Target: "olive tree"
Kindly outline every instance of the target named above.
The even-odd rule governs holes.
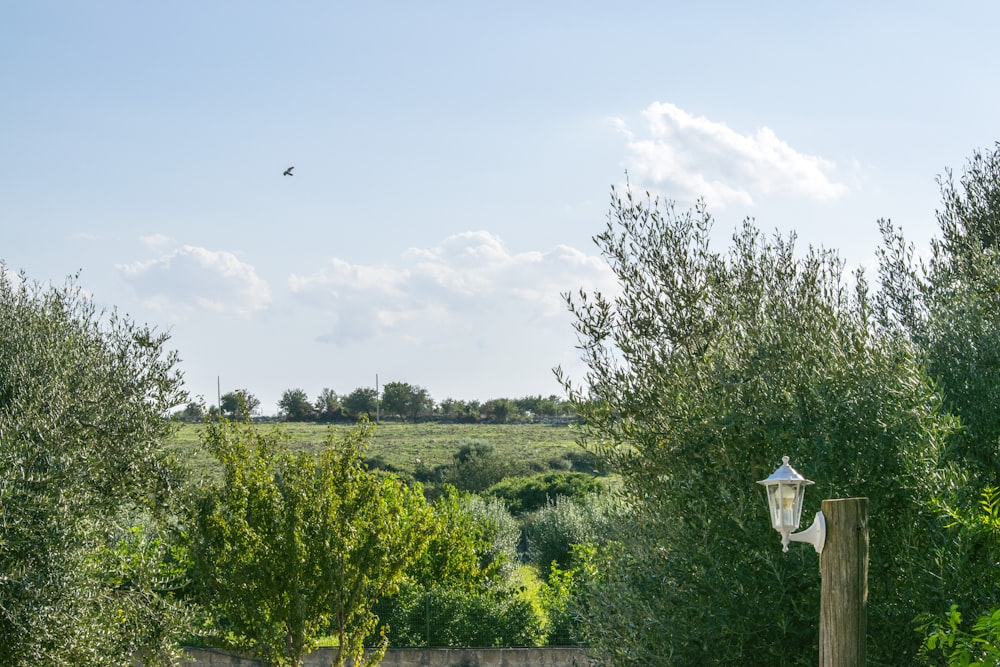
[[[314,419],[316,416],[316,410],[313,405],[309,400],[305,391],[299,388],[285,390],[279,400],[278,404],[280,415],[289,421],[305,421]]]
[[[44,286],[13,274],[0,262],[0,665],[128,664],[131,659],[142,655],[148,664],[169,657],[171,631],[150,633],[152,626],[167,628],[172,605],[152,589],[152,579],[137,568],[109,569],[109,557],[122,553],[121,530],[129,530],[139,515],[154,516],[167,500],[171,474],[160,446],[172,427],[166,416],[170,409],[185,402],[175,354],[166,350],[167,336],[114,313],[100,313],[72,278],[62,287]]]
[[[975,516],[983,494],[1000,485],[1000,413],[996,407],[1000,400],[1000,143],[991,151],[975,151],[957,179],[950,170],[939,181],[942,202],[937,214],[940,236],[932,240],[930,256],[925,262],[917,262],[913,246],[906,243],[901,230],[889,221],[881,221],[884,244],[881,256],[882,281],[885,286],[880,304],[880,319],[888,326],[897,328],[917,345],[930,373],[942,393],[946,409],[960,418],[961,427],[949,436],[945,455],[960,483],[952,494],[943,489],[936,501],[946,530],[928,537],[937,551],[935,574],[944,593],[936,608],[921,608],[922,613],[944,614],[952,603],[968,614],[962,630],[969,631],[974,614],[984,613],[996,605],[998,589],[995,564],[1000,556],[1000,543],[984,531],[954,530],[955,526],[969,526],[969,521],[956,521],[956,517]]]
[[[594,239],[618,279],[619,294],[581,293],[566,296],[587,370],[581,382],[561,378],[585,425],[580,439],[621,475],[630,518],[618,524],[613,540],[593,551],[582,609],[591,641],[600,656],[614,664],[815,664],[819,584],[815,553],[802,548],[783,555],[768,521],[762,493],[755,482],[766,477],[786,453],[817,485],[806,501],[810,515],[823,497],[868,496],[872,502],[869,631],[872,662],[903,662],[919,647],[912,626],[914,600],[925,593],[928,565],[923,532],[937,526],[926,502],[947,482],[938,465],[944,438],[952,427],[909,339],[876,324],[865,276],[846,277],[835,252],[812,249],[797,257],[793,237],[765,237],[750,220],[734,233],[728,250],[712,250],[712,219],[703,205],[682,213],[660,200],[634,197],[631,190],[613,192],[607,229]]]
[[[223,421],[206,425],[205,442],[222,465],[223,479],[199,497],[190,536],[195,578],[204,605],[215,615],[221,632],[231,632],[268,665],[298,665],[320,636],[331,634],[337,638],[336,667],[351,659],[356,667],[379,663],[386,643],[364,655],[363,640],[376,632],[379,620],[373,611],[374,602],[396,590],[406,568],[419,557],[426,546],[431,513],[419,488],[410,488],[394,478],[379,476],[367,470],[362,458],[373,428],[365,422],[338,440],[332,432],[320,453],[292,452],[282,430],[259,431],[250,425]]]

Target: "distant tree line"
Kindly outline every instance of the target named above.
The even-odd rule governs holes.
[[[313,399],[301,387],[284,390],[278,404],[280,419],[297,422],[355,422],[362,418],[371,420],[382,419],[408,421],[444,421],[456,423],[497,423],[573,416],[574,412],[569,402],[554,395],[544,397],[540,395],[517,398],[497,398],[484,401],[447,398],[439,402],[435,401],[424,387],[404,382],[388,382],[379,391],[370,387],[360,387],[342,395],[326,387]],[[258,414],[261,401],[246,389],[235,389],[221,396],[219,406],[205,406],[203,402],[191,401],[172,416],[178,421],[197,422],[207,417],[220,417],[241,421]]]

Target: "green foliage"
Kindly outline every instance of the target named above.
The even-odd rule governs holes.
[[[428,586],[406,586],[395,600],[391,618],[393,645],[398,646],[499,647],[504,646],[536,646],[541,644],[544,638],[543,624],[530,601],[511,590],[489,591],[469,591],[442,585],[432,584]]]
[[[374,633],[379,621],[371,609],[378,598],[394,593],[405,571],[420,555],[426,544],[430,515],[419,489],[410,489],[394,479],[367,472],[362,460],[372,427],[363,424],[338,441],[332,435],[319,455],[290,452],[280,430],[262,432],[248,425],[225,422],[207,425],[205,441],[223,465],[224,479],[199,497],[192,534],[192,550],[195,572],[205,606],[214,611],[221,630],[231,632],[270,665],[299,665],[303,654],[315,645],[318,637],[332,630],[339,644],[334,664],[378,664],[384,645],[363,659],[363,640]]]
[[[344,409],[351,416],[355,418],[360,418],[365,417],[371,419],[375,417],[378,395],[374,388],[366,387],[361,388],[357,388],[343,398],[341,402]]]
[[[199,423],[205,418],[205,408],[202,402],[196,401],[189,401],[182,410],[173,413],[172,418],[189,423]]]
[[[548,572],[546,580],[540,587],[539,596],[542,610],[545,617],[546,645],[573,645],[581,643],[584,633],[575,605],[575,592],[579,585],[576,581],[580,571],[573,569],[563,570],[553,563]]]
[[[433,407],[433,402],[427,390],[421,387],[399,382],[389,382],[384,385],[381,402],[382,410],[386,415],[392,415],[402,418],[408,418],[415,422],[419,416],[430,412]]]
[[[983,573],[975,578],[980,588],[970,591],[968,585],[956,587],[953,592],[966,608],[986,609],[971,626],[963,621],[958,604],[953,603],[948,613],[941,617],[930,612],[918,616],[918,630],[925,638],[923,647],[930,664],[951,666],[962,665],[1000,665],[1000,609],[996,609],[996,597],[1000,591],[996,577],[996,561],[1000,539],[1000,488],[989,487],[983,491],[974,507],[966,510],[947,503],[939,503],[939,509],[946,522],[948,547],[939,554],[938,562],[947,564],[952,569],[941,576],[949,581],[961,574]]]
[[[943,206],[937,215],[942,237],[932,241],[932,255],[927,265],[918,270],[900,232],[887,222],[881,224],[886,243],[884,281],[889,287],[885,307],[886,317],[898,323],[924,350],[928,371],[940,387],[949,410],[960,417],[964,428],[949,441],[948,456],[969,474],[974,488],[1000,484],[1000,461],[995,454],[1000,443],[1000,413],[994,408],[1000,401],[1000,211],[1000,143],[995,151],[974,153],[957,184],[950,172],[940,182]]]
[[[433,527],[426,550],[407,570],[407,579],[425,586],[435,583],[444,586],[472,590],[493,588],[505,580],[512,553],[509,543],[509,534],[513,520],[508,516],[504,519],[491,519],[485,511],[482,501],[467,494],[460,494],[452,487],[446,487],[433,506]]]
[[[919,630],[927,634],[923,647],[925,654],[932,664],[944,667],[994,667],[1000,663],[1000,609],[979,617],[970,630],[963,629],[962,617],[957,605],[953,605],[943,619],[933,619],[920,626]]]
[[[555,472],[522,477],[507,478],[487,489],[487,495],[503,500],[511,513],[515,515],[521,515],[535,511],[560,497],[582,499],[591,494],[604,492],[608,489],[601,480],[591,475],[574,472]]]
[[[290,421],[303,421],[315,419],[316,415],[316,410],[304,390],[296,388],[297,389],[289,389],[284,391],[281,398],[278,403],[280,414],[286,419]]]
[[[515,403],[508,399],[492,399],[486,402],[482,408],[482,413],[485,419],[500,423],[504,423],[513,418],[519,416]]]
[[[232,420],[244,421],[249,419],[256,411],[259,408],[260,402],[258,398],[245,389],[238,389],[222,395],[220,398],[220,405],[222,416]]]
[[[328,422],[343,417],[340,398],[335,391],[325,387],[320,393],[317,398],[314,405],[317,418],[321,421]]]
[[[175,355],[164,350],[167,337],[115,314],[99,313],[72,280],[63,287],[44,287],[14,276],[0,262],[0,665],[127,665],[134,654],[146,655],[150,664],[169,659],[172,648],[172,606],[155,591],[153,578],[143,575],[144,568],[129,568],[129,577],[109,577],[104,567],[105,555],[115,551],[121,539],[121,527],[142,508],[159,508],[173,478],[160,447],[173,426],[163,416],[185,401]]]
[[[615,506],[609,496],[595,494],[579,498],[559,496],[527,518],[524,528],[526,560],[545,572],[551,564],[563,569],[571,567],[574,546],[597,543],[613,533],[612,526],[618,519]]]
[[[768,523],[763,498],[754,482],[769,475],[784,453],[818,485],[806,502],[815,510],[821,497],[868,496],[872,501],[869,627],[869,655],[872,661],[905,661],[917,647],[899,646],[898,638],[912,632],[913,601],[927,591],[924,535],[936,525],[927,503],[947,481],[938,468],[942,445],[954,423],[940,411],[940,402],[910,341],[874,324],[874,306],[862,275],[849,290],[838,258],[831,252],[812,250],[797,260],[792,239],[766,238],[748,220],[724,254],[710,249],[711,218],[702,206],[681,215],[658,201],[636,200],[630,192],[613,196],[608,228],[595,239],[618,279],[621,292],[613,297],[586,293],[567,297],[588,371],[582,389],[565,384],[587,426],[581,439],[621,474],[632,514],[617,537],[595,552],[586,618],[593,643],[614,664],[746,664],[747,660],[778,665],[814,663],[819,581],[814,554],[802,549],[782,555]]]
[[[442,471],[440,477],[443,483],[452,485],[461,490],[477,493],[485,491],[507,477],[523,474],[525,468],[498,453],[495,444],[479,441],[464,443],[454,455],[453,464]]]
[[[401,591],[383,604],[384,617],[391,629],[391,640],[394,646],[420,645],[471,646],[532,645],[541,641],[541,619],[534,614],[532,605],[518,594],[516,581],[517,559],[516,547],[520,536],[519,526],[500,502],[458,492],[452,487],[445,487],[442,495],[433,503],[434,525],[426,552],[407,570],[407,580]]]

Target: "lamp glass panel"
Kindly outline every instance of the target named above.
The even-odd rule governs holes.
[[[800,520],[804,494],[804,484],[779,482],[768,486],[768,499],[771,512],[772,524],[775,530],[782,532],[789,532],[798,528]]]

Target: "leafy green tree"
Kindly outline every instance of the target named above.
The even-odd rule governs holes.
[[[482,413],[486,419],[499,423],[505,423],[510,419],[516,416],[517,412],[515,404],[508,399],[491,399],[484,404],[482,408]]]
[[[174,427],[165,415],[186,400],[175,354],[165,349],[168,337],[119,315],[99,312],[72,278],[63,287],[46,287],[14,275],[0,262],[0,664],[13,666],[102,664],[127,665],[138,654],[149,664],[168,662],[173,643],[171,602],[155,590],[152,579],[133,567],[128,577],[117,577],[109,570],[107,554],[116,553],[122,530],[129,530],[140,513],[155,521],[175,480],[161,446]]]
[[[427,548],[420,557],[407,571],[408,579],[427,585],[433,583],[470,590],[492,588],[503,585],[516,558],[517,524],[502,508],[491,513],[483,501],[469,494],[461,494],[453,487],[445,486],[441,495],[433,504],[434,529]]]
[[[189,401],[182,410],[174,413],[173,418],[188,423],[197,423],[203,420],[205,416],[205,408],[203,402],[199,401]]]
[[[1000,607],[983,611],[974,622],[964,621],[958,604],[953,603],[946,614],[923,613],[920,617],[918,630],[925,636],[923,650],[929,664],[953,667],[995,666],[1000,663]],[[988,487],[980,496],[977,507],[971,510],[961,510],[945,505],[940,506],[942,513],[946,516],[948,536],[953,545],[947,554],[953,558],[957,555],[966,560],[981,561],[975,564],[977,570],[984,566],[994,571],[992,585],[987,584],[983,593],[994,602],[997,593],[995,575],[996,562],[995,555],[1000,544],[1000,488]],[[974,600],[972,604],[978,604],[982,610],[982,600]],[[970,603],[966,596],[962,602]]]
[[[439,408],[439,413],[447,419],[459,423],[474,423],[479,421],[480,413],[480,405],[478,401],[465,401],[448,398],[440,403]]]
[[[247,420],[256,412],[260,405],[260,400],[246,389],[238,389],[222,395],[220,400],[221,413],[227,418],[232,420],[243,421]]]
[[[552,417],[567,414],[568,407],[565,402],[557,396],[553,395],[546,397],[539,395],[534,396],[527,396],[513,400],[514,405],[518,411],[526,413],[530,412],[533,416],[540,417]]]
[[[344,408],[352,417],[357,418],[366,417],[371,418],[375,416],[378,396],[374,388],[365,387],[363,388],[357,388],[342,399],[342,404]]]
[[[305,421],[314,419],[316,414],[313,404],[309,401],[308,396],[304,390],[296,388],[284,391],[278,403],[279,410],[282,416],[289,421]]]
[[[415,422],[419,416],[430,412],[433,408],[433,402],[427,390],[421,387],[399,382],[389,382],[383,387],[382,402],[382,409],[384,414],[396,416],[402,418],[408,418]]]
[[[342,408],[340,398],[335,391],[325,387],[320,393],[317,398],[314,405],[318,418],[322,421],[332,421],[341,418],[342,414]]]
[[[941,236],[932,241],[930,262],[919,268],[914,260],[912,246],[906,247],[902,233],[888,221],[880,222],[886,247],[882,251],[882,276],[887,288],[882,317],[899,326],[923,349],[929,373],[941,387],[947,408],[962,419],[963,428],[950,439],[948,456],[970,474],[970,489],[1000,485],[1000,459],[995,455],[1000,444],[1000,413],[994,408],[1000,401],[1000,143],[994,151],[974,153],[957,184],[950,170],[940,181],[942,206],[937,215]]]
[[[378,665],[386,643],[364,656],[363,640],[375,633],[379,621],[372,608],[378,599],[395,592],[407,567],[420,556],[426,545],[431,513],[418,488],[412,490],[397,480],[367,471],[362,458],[373,428],[365,422],[338,441],[332,433],[319,455],[290,451],[280,429],[262,433],[250,425],[225,422],[210,424],[204,440],[223,466],[224,480],[199,498],[192,533],[192,552],[197,580],[205,606],[214,611],[222,631],[230,631],[269,665],[298,665],[319,636],[332,632],[339,643],[333,665],[339,667],[352,659],[354,665]]]
[[[1000,398],[1000,143],[991,151],[975,151],[957,181],[950,170],[939,181],[943,206],[936,212],[941,236],[932,240],[930,260],[917,263],[912,245],[906,245],[902,232],[889,221],[880,221],[884,242],[881,259],[881,274],[884,287],[879,312],[881,322],[906,334],[920,349],[928,370],[943,395],[946,409],[960,418],[961,428],[951,434],[944,454],[957,480],[953,493],[943,489],[937,503],[949,528],[928,536],[936,554],[934,570],[941,590],[937,607],[921,611],[937,614],[953,605],[976,614],[992,615],[986,610],[997,605],[996,563],[1000,557],[1000,542],[969,530],[953,531],[954,525],[969,525],[956,518],[976,512],[981,492],[1000,485],[1000,416],[996,408]],[[960,632],[971,632],[974,617],[970,614]],[[956,610],[951,619],[963,617]]]
[[[586,293],[566,296],[587,370],[580,386],[564,379],[569,396],[585,423],[580,442],[600,454],[621,477],[630,520],[619,522],[615,538],[595,550],[584,600],[589,640],[613,664],[815,664],[819,582],[814,553],[802,548],[782,555],[767,520],[763,497],[754,482],[767,476],[785,454],[818,485],[807,501],[809,516],[823,497],[867,496],[878,510],[870,516],[871,540],[869,655],[872,662],[899,664],[912,660],[918,646],[899,641],[912,633],[914,600],[927,598],[932,557],[925,536],[937,526],[927,502],[951,483],[938,466],[946,435],[954,428],[921,364],[918,351],[907,338],[874,323],[874,304],[863,275],[857,274],[851,288],[835,253],[813,249],[797,259],[793,238],[765,237],[749,220],[734,235],[728,251],[711,249],[712,220],[703,205],[681,214],[659,200],[637,199],[629,189],[621,197],[613,191],[608,226],[595,240],[618,279],[619,294]]]
[[[520,534],[519,526],[500,503],[465,494],[446,486],[433,506],[434,528],[427,550],[408,570],[406,580],[399,593],[386,603],[385,614],[391,628],[391,642],[397,646],[510,646],[539,644],[543,634],[542,621],[534,611],[529,600],[522,597],[514,577],[517,566],[516,549]]]

